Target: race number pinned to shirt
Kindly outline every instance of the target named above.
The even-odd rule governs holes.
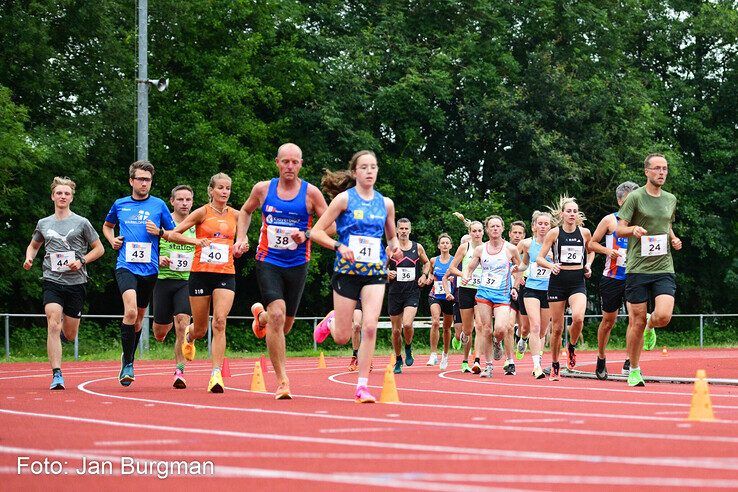
[[[126,242],[126,262],[131,263],[151,263],[151,243],[147,242]]]
[[[297,249],[297,244],[292,239],[292,234],[300,230],[298,228],[268,225],[267,229],[268,247],[272,249],[289,250],[293,250]]]
[[[581,246],[561,245],[561,255],[560,262],[566,264],[575,264],[583,262],[583,247]]]
[[[505,271],[495,270],[493,271],[485,271],[482,276],[481,283],[480,287],[491,289],[500,289],[507,276]]]
[[[400,282],[411,282],[415,281],[416,275],[416,271],[415,267],[397,267],[397,275],[396,280]]]
[[[349,238],[349,248],[353,251],[355,260],[356,262],[371,263],[381,263],[380,257],[381,239],[373,237],[351,235]]]
[[[481,284],[482,280],[482,273],[478,269],[473,272],[471,280],[469,283],[471,286],[476,287],[478,288]]]
[[[50,253],[51,267],[52,272],[66,272],[70,270],[70,265],[76,260],[74,252],[70,251],[66,251],[62,252]]]
[[[190,272],[194,256],[193,253],[182,252],[172,251],[170,254],[170,264],[169,268],[173,271],[182,272]]]
[[[667,254],[668,250],[667,243],[667,234],[660,234],[662,235],[642,236],[641,239],[641,257],[659,256]]]
[[[446,295],[446,292],[443,286],[443,282],[441,281],[434,281],[434,294],[437,295]]]
[[[229,256],[229,247],[227,244],[211,243],[208,246],[202,247],[201,252],[200,261],[201,263],[220,264],[224,264],[228,262]]]
[[[536,264],[532,266],[529,276],[533,279],[540,279],[544,280],[550,278],[551,274],[551,270]]]
[[[619,268],[620,267],[626,266],[627,253],[627,249],[619,249],[617,250],[618,256],[616,260],[616,264]]]

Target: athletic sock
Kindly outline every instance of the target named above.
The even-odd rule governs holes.
[[[529,337],[525,337],[523,338],[524,342],[528,343],[528,341]]]
[[[533,355],[532,358],[534,367],[540,367],[541,363],[541,356],[539,355]]]
[[[53,368],[52,371],[52,375],[55,376],[57,375],[57,373],[61,375],[61,369],[59,368]]]
[[[360,387],[369,385],[368,384],[368,378],[363,378],[359,377],[357,383],[357,389]]]
[[[135,332],[135,337],[132,354],[131,362],[133,362],[135,358],[135,353],[137,349],[138,348],[142,333],[142,330],[137,331],[139,332]]]
[[[402,359],[401,355],[396,355],[396,361],[402,361]]]
[[[353,351],[353,357],[357,357],[358,355],[358,349],[354,350]]]
[[[121,323],[120,327],[122,348],[123,352],[123,362],[126,364],[133,362],[133,353],[135,350],[135,338],[134,325],[130,324]]]
[[[177,363],[175,368],[182,372],[184,372],[185,368],[185,364],[183,363]]]
[[[630,369],[632,371],[636,371],[641,369],[638,367],[631,366]]]
[[[507,360],[506,358],[506,364],[514,364],[514,360],[512,358],[508,358]]]
[[[214,367],[211,372],[211,376],[213,376],[217,373],[215,372],[219,373],[221,372],[221,368],[219,367]]]
[[[405,344],[405,349],[406,353],[408,353],[412,351],[412,349],[411,344]]]
[[[480,359],[479,357],[475,357],[474,362],[476,363],[480,363]]]

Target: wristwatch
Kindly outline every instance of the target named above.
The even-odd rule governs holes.
[[[82,266],[86,265],[87,261],[84,256],[81,256],[79,259],[80,262]]]
[[[159,230],[159,237],[163,237],[165,231],[163,227],[160,227]]]
[[[342,243],[338,241],[335,241],[334,244],[334,250],[337,251],[339,250],[340,246],[342,246]]]
[[[306,239],[310,239],[311,233],[310,229],[309,229],[304,232],[304,234]]]

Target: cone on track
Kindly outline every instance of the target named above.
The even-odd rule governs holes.
[[[256,392],[266,392],[264,377],[262,372],[260,363],[257,360],[255,363],[254,370],[251,383],[251,391]]]
[[[399,397],[393,372],[393,367],[389,365],[385,368],[384,381],[379,401],[381,403],[400,403]]]
[[[321,351],[319,356],[317,368],[319,369],[323,369],[327,368],[326,362],[325,360],[324,353]]]
[[[664,357],[668,356],[668,352],[666,347],[665,345],[662,349],[662,351],[661,355]]]
[[[266,374],[268,371],[267,372],[267,367],[266,360],[264,354],[261,354],[259,361],[262,370],[262,374]]]
[[[697,371],[696,377],[688,420],[693,421],[714,421],[715,419],[713,412],[705,370],[701,369]]]
[[[229,363],[228,359],[224,357],[223,362],[221,368],[221,373],[222,377],[226,377],[227,378],[231,377],[231,372]]]

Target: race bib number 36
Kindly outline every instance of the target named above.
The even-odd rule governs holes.
[[[126,247],[125,255],[127,263],[151,263],[151,243],[145,242],[127,242]]]
[[[356,262],[371,263],[381,263],[380,257],[381,243],[380,238],[361,236],[357,236],[351,235],[349,239],[349,248],[353,251],[355,260]]]
[[[662,235],[644,236],[641,237],[641,257],[659,256],[667,254],[668,250],[667,243],[667,234],[660,234]]]
[[[229,247],[227,244],[211,243],[210,245],[202,248],[201,250],[200,263],[220,264],[224,264],[228,262],[229,256]]]
[[[62,252],[50,253],[51,267],[52,272],[66,272],[70,270],[69,265],[75,261],[75,257],[74,252],[70,251],[66,251]]]
[[[170,268],[172,271],[183,272],[187,272],[191,270],[192,262],[194,257],[193,253],[187,253],[171,251],[170,256]]]
[[[291,235],[299,230],[299,229],[292,227],[273,226],[269,225],[267,229],[268,247],[272,249],[281,249],[294,250],[297,248],[297,244],[292,240]]]
[[[411,282],[415,280],[416,271],[414,267],[397,267],[397,275],[396,280],[402,282]]]

